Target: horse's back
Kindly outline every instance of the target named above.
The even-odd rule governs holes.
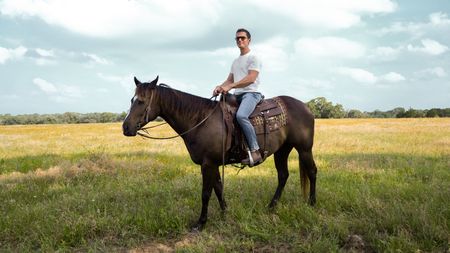
[[[295,120],[299,120],[304,121],[305,124],[309,123],[309,124],[314,122],[314,116],[308,107],[305,103],[295,98],[288,96],[279,96],[273,98],[278,98],[284,102],[290,115],[288,116],[291,116],[295,118]]]
[[[282,100],[286,106],[288,122],[285,128],[287,136],[287,141],[300,148],[304,150],[309,150],[312,148],[314,135],[314,116],[306,104],[299,100],[289,96],[279,96],[278,98]]]

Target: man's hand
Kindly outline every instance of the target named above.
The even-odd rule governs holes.
[[[231,85],[227,85],[221,84],[223,85],[216,86],[216,87],[213,92],[213,96],[216,96],[220,94],[227,94],[228,92],[232,87]]]
[[[217,96],[222,93],[223,93],[223,88],[220,86],[216,86],[216,87],[213,92],[213,96]]]

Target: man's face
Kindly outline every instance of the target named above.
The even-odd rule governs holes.
[[[245,32],[240,32],[236,33],[236,43],[239,48],[245,48],[249,46],[250,41]]]

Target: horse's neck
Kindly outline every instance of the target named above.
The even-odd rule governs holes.
[[[213,108],[211,101],[196,96],[171,89],[170,88],[160,87],[160,93],[161,117],[179,134],[187,131],[193,127],[201,121],[202,117],[206,117],[206,114],[212,110]]]

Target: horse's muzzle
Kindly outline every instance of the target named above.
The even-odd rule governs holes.
[[[123,130],[123,134],[126,136],[133,137],[131,136],[136,136],[137,132],[137,130],[135,129],[130,129],[130,128],[127,124],[123,124],[122,126]]]

